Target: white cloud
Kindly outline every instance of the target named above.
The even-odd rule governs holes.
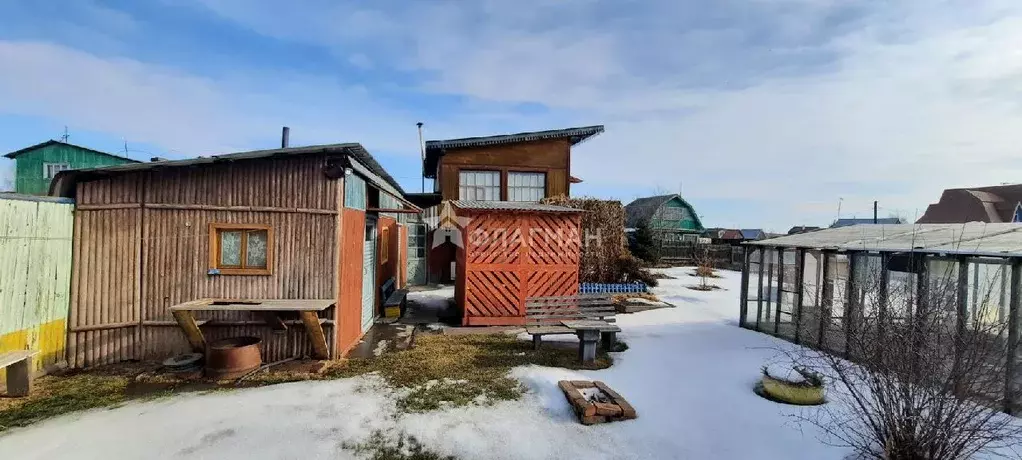
[[[325,48],[341,61],[377,72],[397,71],[417,82],[412,90],[463,97],[462,114],[382,105],[372,90],[325,78],[282,74],[208,78],[137,61],[103,58],[52,45],[0,42],[0,59],[16,71],[0,75],[0,110],[83,120],[93,129],[128,135],[184,151],[249,144],[275,135],[281,124],[304,124],[311,137],[328,141],[357,139],[386,150],[414,152],[414,139],[395,141],[395,135],[423,118],[432,136],[472,135],[573,123],[607,123],[607,133],[578,148],[572,173],[586,180],[577,191],[625,190],[637,195],[658,188],[677,189],[679,183],[710,224],[782,228],[795,224],[824,224],[834,217],[839,196],[845,213],[864,214],[876,198],[884,209],[912,216],[947,187],[1018,181],[1022,171],[1018,155],[1022,77],[1022,6],[1014,1],[869,1],[805,0],[608,2],[596,0],[509,2],[498,1],[417,3],[377,1],[357,7],[323,0],[288,9],[270,1],[204,0],[208,9],[268,36]],[[547,110],[522,114],[515,104],[535,104]],[[57,69],[80,68],[72,77]]]
[[[0,61],[6,64],[0,75],[0,112],[47,117],[87,130],[106,132],[125,137],[131,142],[144,142],[158,145],[179,156],[185,156],[273,145],[283,124],[293,127],[293,140],[309,143],[371,140],[376,148],[400,151],[408,147],[393,134],[400,128],[412,132],[413,119],[400,112],[373,103],[365,89],[357,86],[342,86],[330,79],[280,72],[263,72],[254,77],[245,73],[219,78],[208,78],[157,65],[124,58],[107,58],[49,43],[0,41]]]
[[[396,9],[391,20],[406,27],[385,27],[389,36],[370,36],[402,69],[419,72],[424,89],[491,101],[542,104],[570,119],[607,123],[606,134],[580,148],[573,172],[587,181],[579,190],[676,188],[680,182],[693,201],[746,201],[742,216],[725,209],[701,209],[708,219],[781,228],[791,223],[825,223],[834,217],[839,196],[850,213],[868,211],[875,198],[887,209],[910,214],[937,199],[942,188],[1016,181],[1022,174],[1018,154],[1022,74],[1022,5],[1008,1],[933,3],[928,1],[878,2],[794,1],[721,2],[712,7],[683,2],[648,2],[611,12],[607,3],[583,0],[566,6],[539,0],[526,5],[482,1],[475,9],[459,3]],[[305,29],[300,35],[274,31],[280,36],[344,50],[369,46],[368,41]],[[262,31],[262,25],[220,8],[219,12]]]

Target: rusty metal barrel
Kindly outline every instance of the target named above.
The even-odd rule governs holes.
[[[262,363],[260,352],[261,339],[257,337],[243,336],[223,339],[212,342],[207,345],[205,361],[205,372],[207,377],[219,380],[228,379],[236,379],[260,367]]]

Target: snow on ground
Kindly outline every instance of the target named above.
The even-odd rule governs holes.
[[[256,389],[173,398],[62,417],[0,436],[0,458],[16,452],[18,459],[156,458],[351,458],[352,452],[341,450],[342,443],[363,440],[374,430],[403,431],[418,438],[428,449],[465,458],[544,459],[552,458],[841,459],[850,452],[819,443],[815,428],[797,426],[788,415],[802,410],[765,401],[751,392],[763,366],[778,354],[776,348],[790,346],[769,336],[737,328],[739,273],[721,271],[723,278],[713,281],[725,289],[707,292],[686,289],[697,281],[688,275],[692,268],[666,269],[675,279],[664,280],[655,293],[676,307],[618,316],[622,338],[631,348],[615,355],[615,366],[597,372],[526,366],[512,372],[532,390],[522,399],[484,407],[465,407],[424,414],[396,415],[392,394],[373,377],[321,382],[299,382]],[[640,415],[637,420],[585,427],[577,422],[555,382],[562,379],[601,379],[628,399]],[[438,297],[437,291],[411,294],[420,302]]]
[[[450,300],[454,297],[454,286],[440,286],[438,289],[423,291],[410,292],[407,296],[407,300],[415,302],[422,308],[439,311],[447,308]]]

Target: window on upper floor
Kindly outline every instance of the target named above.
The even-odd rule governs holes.
[[[546,197],[546,173],[540,172],[508,172],[508,201],[514,201],[537,202]]]
[[[69,163],[43,163],[43,175],[45,179],[51,179],[58,173],[62,171],[71,169]]]
[[[501,189],[500,172],[495,171],[464,170],[459,172],[459,199],[466,200],[499,201],[501,198],[500,187]]]

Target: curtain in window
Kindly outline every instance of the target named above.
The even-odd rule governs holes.
[[[466,200],[500,201],[500,173],[497,171],[461,171],[459,174],[459,199]]]
[[[508,177],[508,201],[515,201],[537,202],[545,197],[545,182],[546,174],[533,172],[509,172]]]

